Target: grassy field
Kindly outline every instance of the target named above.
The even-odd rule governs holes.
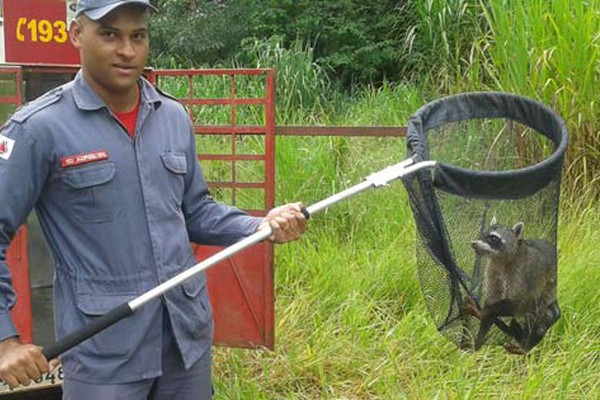
[[[597,284],[600,280],[599,215],[597,205],[585,205],[576,212],[564,209],[559,228],[559,302],[564,314],[539,346],[526,356],[509,355],[502,348],[489,346],[475,353],[461,351],[439,334],[429,316],[420,292],[414,253],[415,237],[414,223],[403,187],[397,183],[388,188],[362,194],[316,216],[311,222],[309,232],[300,242],[276,247],[276,346],[275,351],[216,349],[215,366],[216,397],[225,399],[272,398],[314,399],[479,398],[597,398],[600,394],[600,329]],[[347,152],[357,154],[347,163],[357,170],[347,175],[341,173],[326,182],[308,179],[304,187],[294,197],[310,202],[327,193],[328,186],[333,192],[358,181],[359,175],[397,158],[403,143],[357,143],[350,139]],[[286,185],[286,177],[279,177],[280,185]]]

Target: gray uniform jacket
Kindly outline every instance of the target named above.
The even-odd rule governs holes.
[[[73,81],[44,95],[16,112],[0,133],[0,340],[17,333],[8,313],[15,299],[5,258],[10,241],[31,210],[35,209],[55,262],[54,295],[55,329],[58,338],[80,328],[101,315],[172,277],[196,263],[189,242],[212,245],[229,245],[254,232],[260,220],[232,207],[217,203],[209,195],[197,157],[193,127],[183,106],[157,90],[144,79],[140,80],[141,102],[134,141],[79,73]],[[212,321],[205,283],[205,276],[191,280],[67,352],[61,357],[66,377],[96,383],[117,383],[155,377],[161,374],[161,350],[163,303],[167,307],[178,345],[186,366],[190,366],[205,353],[211,343]]]

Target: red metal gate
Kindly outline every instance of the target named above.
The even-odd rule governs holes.
[[[146,76],[160,88],[178,98],[188,110],[196,131],[198,154],[214,198],[246,210],[253,215],[262,216],[274,205],[275,143],[274,113],[275,71],[267,69],[242,70],[148,70]],[[214,311],[215,327],[215,344],[234,347],[274,346],[273,248],[271,244],[261,243],[208,270],[208,286]],[[51,279],[52,264],[51,257],[42,239],[37,220],[32,215],[16,236],[9,250],[8,259],[18,299],[12,314],[21,336],[25,341],[45,345],[52,342]],[[72,78],[77,71],[77,67],[0,66],[0,117],[4,120],[19,105]],[[202,259],[216,252],[219,248],[193,245],[197,258]]]

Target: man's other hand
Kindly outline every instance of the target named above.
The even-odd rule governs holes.
[[[41,347],[31,344],[21,344],[17,338],[8,338],[0,343],[0,377],[12,390],[20,385],[27,386],[35,379],[59,365],[59,360],[55,359],[50,362],[47,361],[43,354]]]

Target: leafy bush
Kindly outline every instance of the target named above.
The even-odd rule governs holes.
[[[284,45],[288,45],[298,38],[311,41],[314,45],[315,58],[320,64],[329,66],[333,77],[347,87],[354,83],[377,83],[387,79],[398,79],[402,55],[399,50],[408,15],[408,3],[393,1],[382,1],[372,2],[360,0],[331,1],[325,0],[301,0],[297,1],[271,0],[263,2],[261,7],[256,10],[254,34],[257,38],[266,38],[275,34],[284,37]]]
[[[277,0],[262,1],[256,0],[209,1],[204,0],[157,0],[161,12],[153,19],[151,33],[152,46],[151,63],[156,66],[177,64],[188,66],[227,64],[243,47],[248,40],[268,41],[275,36],[281,38],[283,47],[291,47],[296,40],[313,44],[315,61],[324,66],[332,78],[347,88],[356,83],[368,84],[400,79],[406,55],[401,50],[403,41],[411,22],[411,4],[394,1],[366,2],[362,0],[329,1],[325,0],[301,0],[297,1]]]
[[[239,50],[239,46],[243,38],[249,34],[250,26],[243,22],[255,2],[251,0],[238,0],[229,2],[221,1],[191,0],[156,0],[156,4],[160,11],[152,19],[150,32],[151,46],[150,63],[156,67],[168,67],[183,66],[187,67],[218,64],[225,60],[230,59]]]

